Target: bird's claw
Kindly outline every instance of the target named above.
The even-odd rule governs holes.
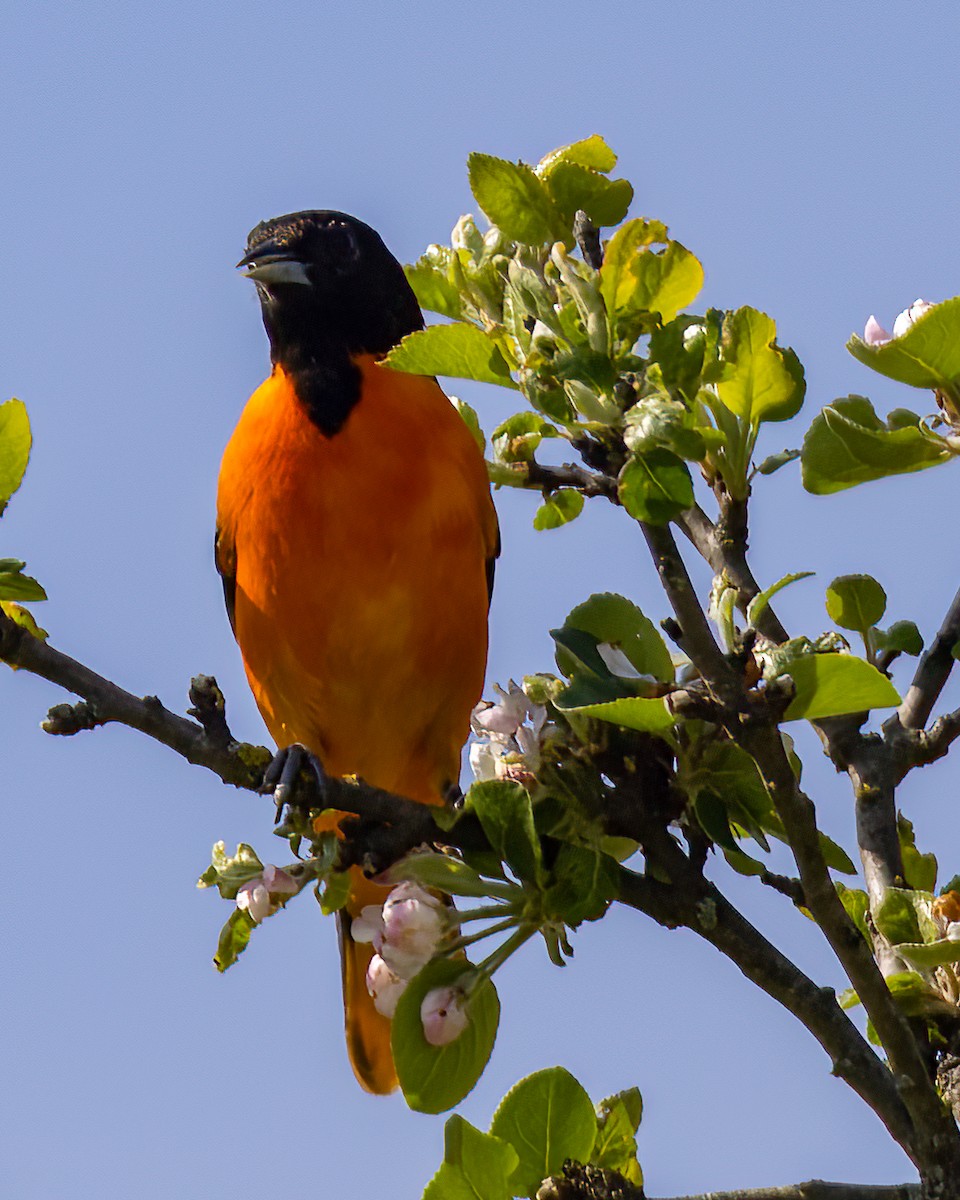
[[[319,758],[302,743],[293,743],[288,746],[279,749],[264,773],[261,791],[266,794],[272,793],[276,807],[277,820],[279,822],[284,806],[296,804],[296,795],[301,769],[307,767],[316,781],[318,788],[322,792],[327,781],[327,775]]]

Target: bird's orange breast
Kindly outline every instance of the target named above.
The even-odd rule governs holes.
[[[434,380],[390,371],[366,356],[357,361],[362,373],[361,397],[338,433],[328,437],[311,420],[280,367],[254,392],[224,453],[218,495],[218,544],[236,572],[235,628],[249,681],[268,728],[279,745],[300,741],[316,752],[331,773],[362,775],[368,782],[424,802],[437,802],[445,785],[456,780],[470,711],[481,693],[486,654],[488,602],[485,563],[496,551],[496,522],[482,458],[465,424]]]

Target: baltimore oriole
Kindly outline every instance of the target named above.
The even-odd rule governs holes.
[[[438,804],[456,780],[470,713],[482,690],[487,644],[487,609],[499,534],[482,455],[463,420],[433,378],[398,373],[377,363],[402,337],[423,327],[422,314],[402,269],[374,230],[353,217],[335,211],[307,211],[266,221],[251,231],[241,266],[257,287],[271,350],[272,374],[251,396],[224,453],[219,480],[216,555],[232,625],[256,701],[277,747],[300,743],[316,754],[329,774],[356,774],[372,784],[423,803]],[[387,1020],[376,1011],[364,983],[372,948],[351,941],[350,922],[363,905],[382,902],[386,891],[354,870],[350,899],[339,920],[346,1030],[351,1064],[362,1086],[375,1093],[389,1093],[396,1085]]]

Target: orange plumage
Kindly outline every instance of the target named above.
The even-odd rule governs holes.
[[[217,558],[248,679],[269,731],[280,747],[299,741],[317,754],[330,774],[356,774],[378,786],[430,805],[456,780],[471,709],[480,695],[486,658],[488,581],[497,546],[497,526],[482,457],[464,422],[433,379],[396,373],[376,362],[402,336],[423,322],[401,270],[373,230],[340,213],[306,213],[278,219],[254,230],[245,264],[259,289],[274,362],[273,374],[253,393],[223,456],[218,493]],[[349,938],[349,921],[365,904],[382,902],[385,891],[356,873],[341,932],[348,1048],[357,1077],[368,1090],[387,1093],[396,1086],[387,1022],[374,1008],[364,982],[371,949]]]

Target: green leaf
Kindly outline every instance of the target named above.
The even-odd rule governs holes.
[[[603,173],[609,173],[616,165],[617,157],[600,135],[594,134],[587,138],[558,148],[542,158],[536,168],[537,175],[548,176],[560,163],[575,163]]]
[[[540,843],[536,833],[529,793],[518,783],[505,780],[491,780],[473,783],[467,794],[464,809],[475,812],[492,848],[520,880],[537,883],[542,875],[542,859]]]
[[[944,938],[928,943],[915,943],[905,942],[897,943],[895,949],[902,958],[913,966],[929,968],[960,962],[960,942]]]
[[[813,720],[899,705],[900,698],[892,683],[879,671],[864,660],[849,654],[825,653],[801,655],[790,662],[783,673],[791,675],[797,692],[783,716],[786,721],[801,719]]]
[[[765,864],[738,848],[734,850],[722,849],[724,857],[730,867],[743,876],[759,876],[769,869]]]
[[[608,643],[620,649],[639,673],[651,675],[664,682],[673,682],[675,673],[670,653],[656,627],[631,600],[614,593],[596,593],[574,608],[566,618],[564,625],[592,634],[598,642]]]
[[[609,315],[635,308],[634,298],[638,288],[638,281],[635,272],[635,263],[651,244],[668,242],[667,227],[660,222],[637,218],[625,223],[615,233],[606,246],[603,265],[601,269],[601,292]]]
[[[599,227],[617,225],[623,220],[632,202],[634,193],[631,184],[625,180],[611,180],[594,170],[575,162],[560,161],[545,176],[548,190],[567,228],[571,228],[577,210],[583,209],[593,224]]]
[[[672,452],[661,448],[654,448],[648,452],[633,456],[622,469],[618,483],[618,493],[625,510],[635,519],[653,524],[664,524],[691,506],[694,500],[692,480],[686,464]]]
[[[826,593],[826,610],[831,619],[842,628],[859,632],[864,634],[881,620],[886,610],[887,600],[886,593],[877,580],[867,574],[851,574],[835,578],[828,587]]]
[[[801,455],[803,485],[812,494],[830,494],[861,483],[894,475],[922,470],[945,462],[953,456],[945,440],[924,427],[917,414],[901,409],[893,411],[885,424],[880,420],[868,399],[857,396],[849,396],[837,400],[814,419],[804,439]]]
[[[404,271],[421,308],[457,320],[463,315],[463,303],[459,287],[447,273],[424,255],[415,264],[404,266]],[[448,248],[444,247],[448,254],[453,254]]]
[[[46,641],[49,633],[38,624],[30,611],[13,601],[0,600],[0,610],[11,620],[39,640]]]
[[[516,1084],[502,1100],[493,1117],[490,1133],[514,1146],[520,1160],[511,1178],[511,1185],[518,1196],[533,1197],[544,1179],[561,1172],[565,1161],[589,1162],[597,1134],[597,1119],[590,1098],[575,1078],[561,1066],[537,1072]]]
[[[869,899],[865,891],[858,889],[850,889],[840,882],[835,882],[836,891],[847,913],[872,949],[873,943],[867,918],[869,911]]]
[[[247,947],[255,923],[245,910],[235,909],[223,927],[219,936],[217,949],[213,961],[218,971],[222,973],[235,964],[239,956]]]
[[[453,1108],[472,1090],[490,1057],[496,1036],[500,1009],[496,989],[486,978],[470,990],[467,1005],[469,1022],[459,1037],[446,1046],[434,1047],[425,1040],[420,1014],[421,1006],[428,992],[436,988],[451,986],[469,986],[477,975],[463,960],[435,959],[426,965],[408,985],[401,996],[392,1022],[391,1046],[399,1082],[408,1106],[416,1111],[435,1114]]]
[[[921,942],[922,938],[916,909],[909,892],[904,889],[888,888],[884,893],[883,898],[874,911],[873,915],[876,926],[892,945],[903,943],[911,944]]]
[[[23,574],[18,570],[0,570],[0,601],[42,601],[47,599],[47,595],[43,587],[33,578]],[[25,564],[19,563],[20,568]],[[8,562],[14,560],[2,560]]]
[[[444,1162],[424,1192],[421,1200],[512,1200],[513,1192],[508,1180],[518,1163],[517,1151],[500,1139],[477,1129],[457,1113],[447,1120],[444,1133],[445,1149]]]
[[[638,1088],[631,1088],[606,1099],[597,1107],[597,1137],[591,1156],[591,1162],[604,1169],[618,1172],[637,1188],[642,1187],[642,1174],[637,1157],[636,1133],[642,1117],[642,1099]]]
[[[12,399],[0,405],[0,515],[4,511],[10,499],[20,486],[28,463],[32,442],[30,424],[26,406],[19,399]],[[11,599],[22,598],[11,595]]]
[[[662,252],[643,251],[634,261],[633,274],[636,282],[628,307],[634,311],[641,310],[659,313],[661,324],[671,321],[696,298],[703,286],[704,274],[702,264],[688,249],[678,242],[670,241]]]
[[[727,851],[737,852],[739,848],[731,830],[726,805],[714,791],[707,789],[699,791],[694,802],[694,811],[698,822],[706,835],[715,843]]]
[[[578,692],[571,686],[556,699],[556,707],[562,711],[603,721],[625,728],[646,732],[661,734],[673,729],[675,719],[663,698],[648,698],[630,697],[584,704],[578,703]]]
[[[224,842],[220,841],[213,845],[211,864],[198,880],[197,887],[202,888],[216,886],[224,899],[235,900],[240,887],[248,881],[262,874],[263,864],[252,847],[244,843],[239,844],[233,857],[227,855]]]
[[[573,489],[564,488],[550,494],[536,512],[533,523],[535,530],[544,530],[557,528],[575,519],[582,511],[584,504],[584,497],[582,493]]]
[[[324,887],[318,894],[318,899],[323,915],[329,915],[343,908],[349,897],[351,885],[351,877],[349,871],[332,871],[327,874]]]
[[[471,433],[481,453],[485,452],[486,446],[486,439],[482,430],[477,413],[473,407],[458,397],[452,395],[449,399],[464,421]]]
[[[765,421],[781,421],[793,417],[801,409],[805,391],[803,369],[793,351],[776,345],[776,324],[769,316],[750,307],[743,307],[725,317],[723,326],[722,353],[728,368],[716,386],[720,400],[731,411],[754,427]]]
[[[771,475],[784,466],[800,457],[801,451],[797,449],[786,449],[764,459],[756,468],[758,474],[766,476]]]
[[[869,345],[856,335],[851,336],[846,347],[854,357],[880,374],[914,387],[954,391],[960,379],[960,297],[955,297],[935,306],[911,325],[904,334],[883,345]]]
[[[897,815],[897,827],[906,884],[911,889],[932,893],[935,888],[938,869],[937,857],[932,853],[921,854],[916,845],[913,824],[901,813]]]
[[[527,410],[513,415],[496,427],[491,435],[492,446],[497,459],[502,462],[532,462],[536,450],[544,437],[557,437],[557,430],[536,413]]]
[[[756,595],[749,603],[746,613],[748,624],[754,626],[768,606],[773,596],[792,583],[812,576],[815,572],[805,571],[788,574],[784,576],[776,582]]]
[[[453,895],[477,898],[492,896],[510,898],[517,895],[516,885],[484,879],[479,872],[462,860],[449,855],[426,851],[412,852],[393,865],[385,875],[391,884],[408,879],[423,886]]]
[[[542,179],[525,163],[515,163],[482,153],[471,153],[468,159],[468,177],[473,194],[484,213],[508,238],[529,245],[551,243],[564,237],[563,222]]]
[[[510,377],[509,367],[496,344],[476,326],[459,323],[433,326],[407,335],[382,361],[382,366],[413,374],[432,376],[439,375],[477,380],[512,388],[517,386]]]
[[[895,621],[887,630],[876,629],[873,635],[876,648],[879,652],[894,651],[912,656],[917,656],[922,652],[924,644],[922,635],[914,622],[907,620]]]
[[[619,894],[619,872],[617,862],[606,854],[568,843],[562,843],[551,871],[552,884],[544,892],[544,908],[547,913],[570,927],[576,927],[582,922],[596,920],[603,916],[609,905]]]
[[[922,977],[913,972],[899,972],[886,977],[887,986],[901,1010],[908,1016],[921,1017],[945,1016],[956,1021],[957,1010],[956,1006],[949,1004],[940,994],[930,987]]]

